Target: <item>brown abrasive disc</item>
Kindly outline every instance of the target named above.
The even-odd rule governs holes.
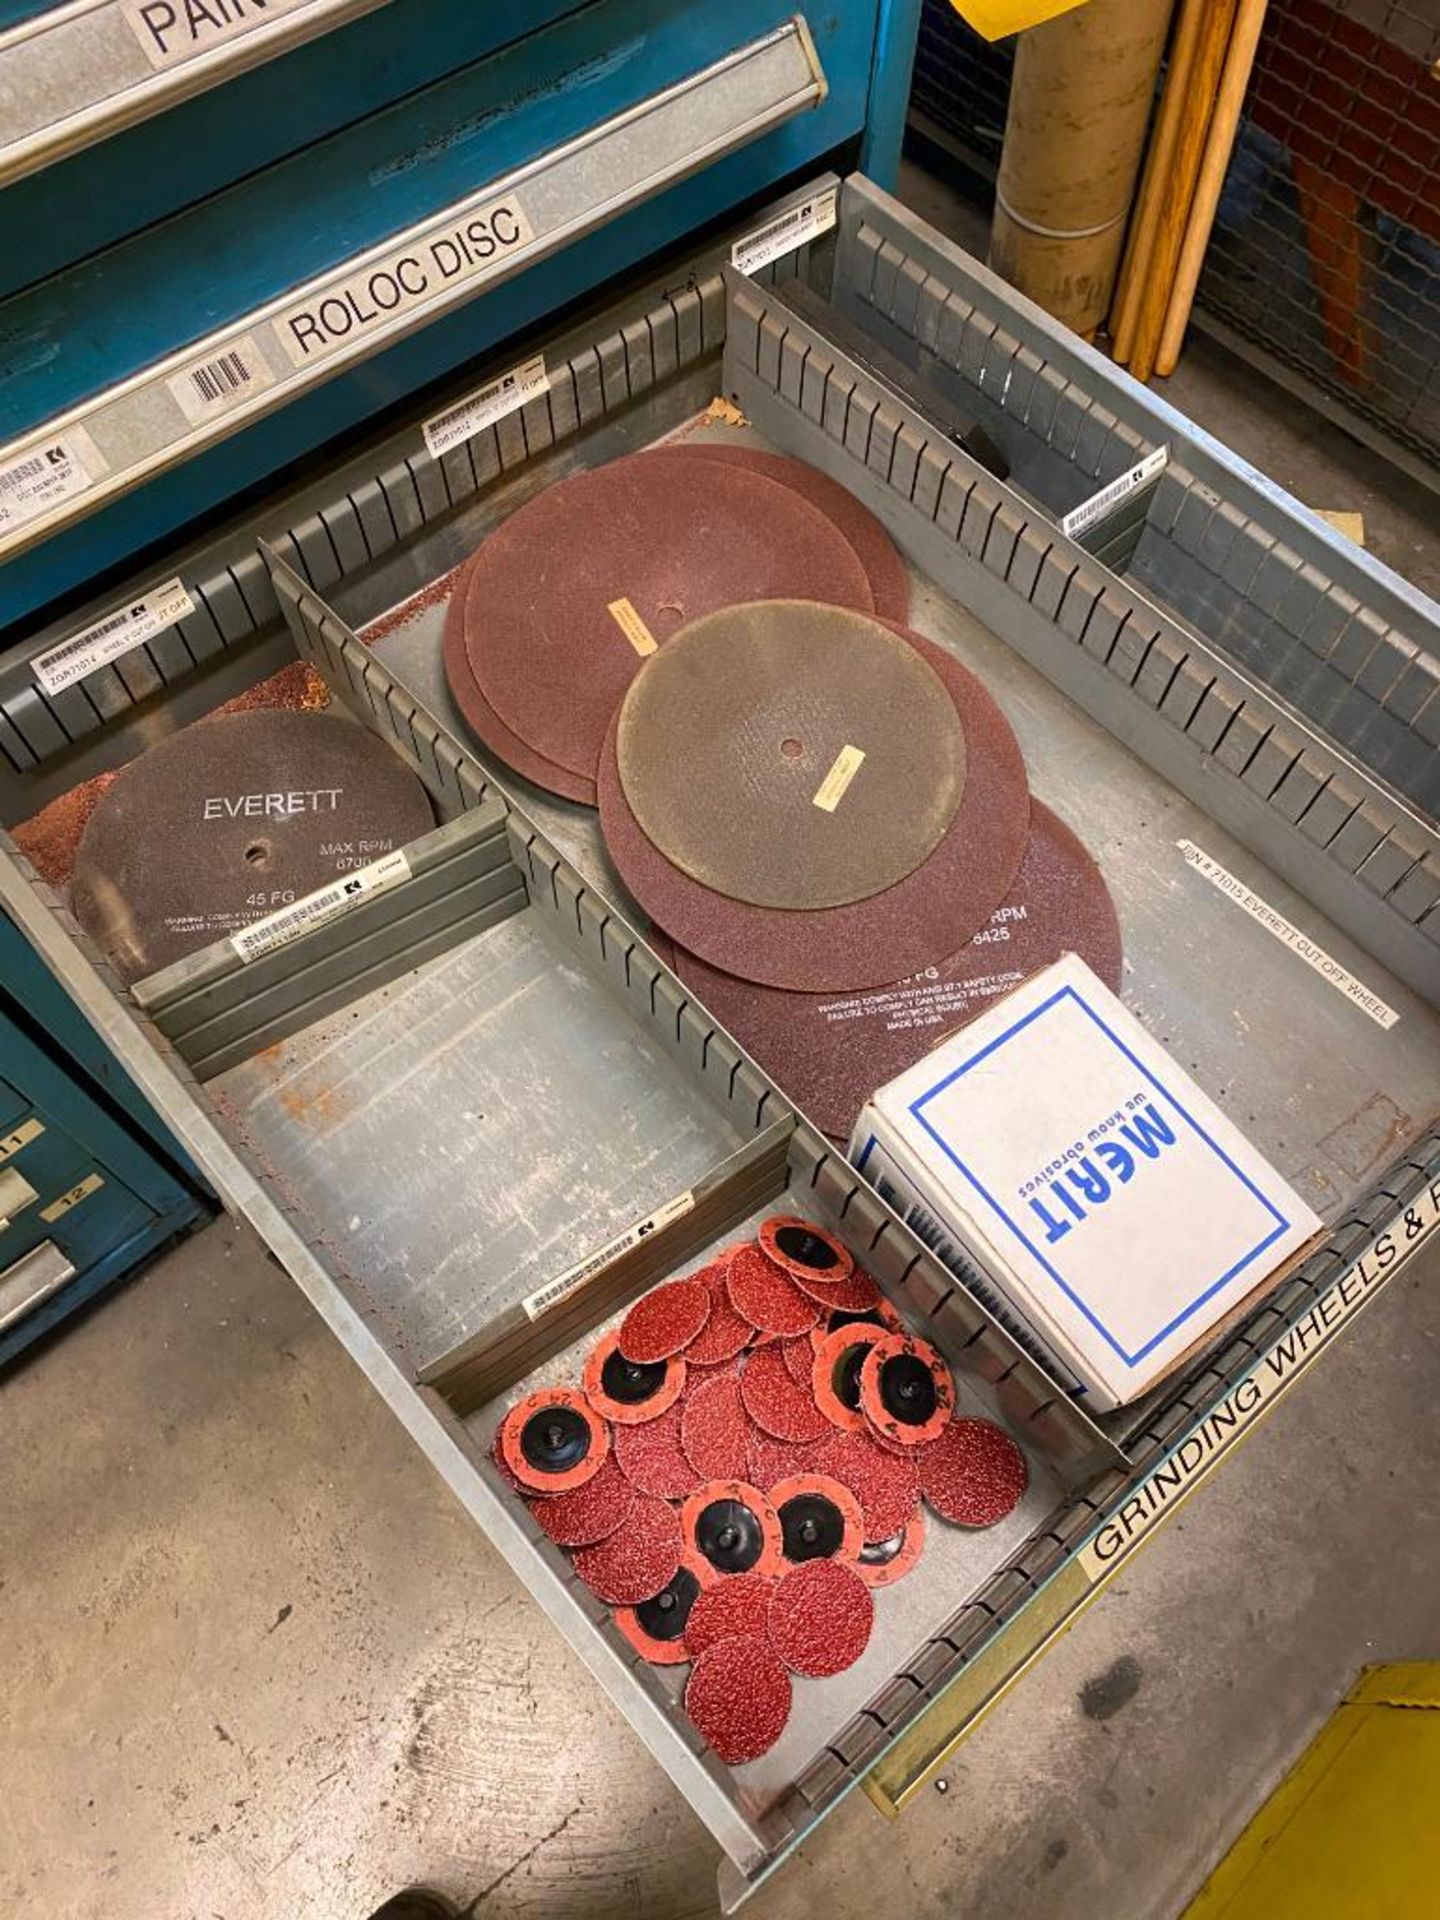
[[[594,778],[558,766],[537,752],[507,726],[485,696],[474,676],[466,646],[466,608],[473,569],[467,565],[459,574],[447,608],[443,632],[442,659],[447,684],[461,714],[482,745],[508,767],[533,784],[556,795],[593,807],[596,803]]]
[[[982,927],[1013,884],[1029,835],[1030,802],[1022,755],[1009,724],[980,682],[943,649],[913,633],[909,637],[945,682],[958,712],[967,747],[966,783],[956,815],[933,853],[904,880],[862,901],[812,912],[781,911],[734,900],[699,884],[661,855],[638,826],[619,779],[613,726],[601,760],[598,785],[602,830],[611,861],[631,894],[675,943],[731,974],[789,989],[813,992],[846,991],[890,981],[943,961]]]
[[[277,710],[258,710],[202,719],[151,748],[114,778],[87,824],[73,867],[72,906],[87,931],[104,947],[127,982],[138,979],[369,864],[433,828],[435,817],[426,790],[390,749],[364,727],[328,714]]]
[[[1069,951],[1077,954],[1117,992],[1122,976],[1121,936],[1115,909],[1103,876],[1082,843],[1051,810],[1032,799],[1029,841],[1011,889],[983,927],[957,952],[905,979],[850,994],[797,994],[740,979],[669,943],[656,948],[709,1010],[820,1129],[832,1138],[846,1139],[865,1100],[1006,991]]]
[[[934,849],[956,813],[965,781],[965,742],[954,704],[938,674],[914,647],[871,616],[809,601],[773,600],[728,607],[690,624],[638,671],[620,706],[616,735],[617,764],[627,803],[643,833],[666,858],[702,885],[752,905],[788,910],[829,908],[865,899],[907,877]]]
[[[574,773],[593,778],[606,729],[631,679],[647,655],[693,619],[738,601],[775,598],[821,598],[869,612],[874,602],[862,565],[842,533],[797,494],[760,474],[666,450],[630,456],[558,482],[520,507],[488,537],[471,562],[465,600],[466,648],[475,681],[502,721],[540,757]]]
[[[704,443],[690,440],[682,448],[687,455],[747,467],[793,490],[824,514],[839,529],[856,552],[868,577],[877,615],[902,622],[908,617],[909,585],[905,563],[879,520],[838,482],[803,461],[764,450],[725,443]]]

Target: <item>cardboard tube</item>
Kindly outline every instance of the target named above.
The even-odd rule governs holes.
[[[996,270],[1078,333],[1096,328],[1109,305],[1173,0],[1090,0],[1085,6],[1026,32],[1018,42],[989,258]]]
[[[1205,10],[1189,86],[1183,101],[1173,163],[1162,190],[1149,266],[1142,280],[1140,306],[1130,353],[1130,370],[1141,382],[1150,379],[1195,191],[1196,182],[1236,10],[1236,0],[1213,0]]]
[[[1204,155],[1166,314],[1154,371],[1162,377],[1173,373],[1188,324],[1201,267],[1210,239],[1224,178],[1234,146],[1240,113],[1255,59],[1269,0],[1241,0],[1209,131]]]
[[[1141,188],[1130,226],[1109,322],[1114,360],[1122,364],[1129,360],[1142,293],[1154,243],[1156,215],[1173,156],[1200,36],[1201,21],[1209,0],[1184,0],[1171,46],[1162,102],[1148,149]]]

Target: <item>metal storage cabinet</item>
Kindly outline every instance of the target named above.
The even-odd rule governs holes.
[[[109,1057],[94,1062],[105,1078],[92,1084],[82,1062],[84,1052],[99,1048],[70,1003],[6,917],[0,913],[0,1366],[123,1276],[137,1263],[202,1216],[201,1199],[158,1150],[164,1130]],[[107,1097],[107,1089],[129,1100],[135,1119],[112,1110]],[[79,1055],[62,1051],[66,1039],[75,1042]]]

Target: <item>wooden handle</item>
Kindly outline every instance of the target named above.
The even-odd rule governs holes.
[[[1172,168],[1163,184],[1150,263],[1143,282],[1130,363],[1135,377],[1144,382],[1151,375],[1193,197],[1215,97],[1236,12],[1237,0],[1212,0],[1204,11],[1191,78],[1182,105]]]
[[[1189,320],[1201,268],[1210,238],[1224,178],[1233,149],[1240,113],[1254,63],[1269,0],[1241,0],[1206,144],[1204,156],[1166,313],[1154,370],[1163,377],[1174,371]]]
[[[1141,189],[1133,215],[1125,255],[1111,311],[1112,356],[1121,365],[1128,361],[1133,344],[1141,297],[1155,238],[1155,217],[1172,160],[1199,39],[1202,18],[1209,0],[1184,0],[1173,40],[1162,101],[1151,138]]]

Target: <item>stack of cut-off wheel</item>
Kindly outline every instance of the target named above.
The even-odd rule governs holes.
[[[1117,988],[1122,964],[1118,922],[1099,868],[1065,824],[1031,797],[1019,745],[997,703],[950,652],[909,628],[906,570],[883,528],[843,487],[800,462],[750,448],[683,441],[564,480],[521,507],[486,540],[458,580],[447,620],[444,662],[457,703],[482,742],[516,771],[559,796],[599,807],[605,844],[620,879],[654,922],[661,956],[826,1134],[843,1141],[866,1097],[1025,976],[1072,950]]]
[[[871,1636],[875,1589],[895,1584],[923,1554],[925,1507],[955,1527],[988,1527],[1012,1512],[1028,1485],[1024,1454],[998,1425],[957,1413],[950,1370],[934,1347],[912,1336],[842,1244],[809,1220],[780,1216],[697,1271],[645,1294],[588,1355],[580,1388],[546,1388],[512,1407],[497,1431],[492,1458],[551,1540],[571,1551],[578,1576],[607,1604],[631,1645],[657,1665],[691,1664],[684,1697],[688,1715],[721,1759],[735,1766],[761,1757],[783,1732],[792,1704],[792,1674],[821,1681],[858,1661]]]

